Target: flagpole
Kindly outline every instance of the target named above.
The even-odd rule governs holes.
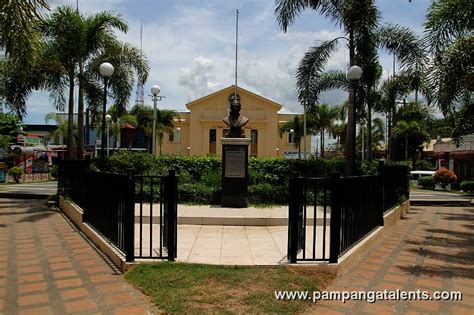
[[[237,97],[237,79],[238,59],[238,24],[239,12],[237,8],[236,13],[236,24],[235,43],[235,97]]]

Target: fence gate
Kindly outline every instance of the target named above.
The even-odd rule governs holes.
[[[329,186],[332,180],[328,178],[304,178],[294,174],[290,181],[288,236],[288,259],[290,263],[295,263],[298,261],[329,261],[329,247],[330,217],[331,213],[330,204]]]
[[[137,240],[134,259],[163,259],[174,260],[177,256],[177,179],[174,171],[170,171],[168,176],[135,176],[136,186],[137,209],[135,209],[135,236]]]

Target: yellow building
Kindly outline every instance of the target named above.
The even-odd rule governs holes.
[[[235,90],[234,85],[193,101],[185,105],[190,112],[180,112],[174,123],[174,132],[164,135],[162,150],[163,154],[202,155],[214,154],[218,156],[222,155],[221,139],[228,133],[228,127],[222,120],[228,115],[229,103],[228,98]],[[296,114],[283,114],[277,113],[281,110],[282,105],[242,88],[238,87],[237,92],[240,96],[241,106],[241,115],[248,117],[250,121],[244,126],[245,138],[251,138],[249,149],[250,156],[277,157],[282,157],[290,155],[295,156],[297,150],[288,129],[280,138],[279,128],[282,124],[293,119]],[[311,153],[311,136],[307,136],[306,151]],[[303,153],[303,138],[300,145]]]

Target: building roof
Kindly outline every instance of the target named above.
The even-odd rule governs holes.
[[[38,124],[25,124],[23,129],[25,130],[23,131],[30,132],[41,131],[52,132],[56,130],[58,128],[57,125]]]
[[[232,85],[231,86],[207,95],[203,97],[197,99],[191,102],[186,104],[186,107],[190,110],[195,105],[209,99],[214,97],[220,94],[233,92],[236,86]],[[238,92],[241,93],[245,93],[251,96],[262,100],[272,105],[278,110],[282,109],[282,105],[275,102],[269,99],[247,90],[240,87],[237,87]]]

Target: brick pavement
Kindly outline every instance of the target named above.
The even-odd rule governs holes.
[[[144,314],[157,312],[145,296],[125,281],[122,274],[60,213],[43,206],[44,201],[0,199],[0,250],[3,254],[0,258],[0,314],[66,314],[71,313],[98,314]]]
[[[401,221],[394,227],[357,262],[347,272],[340,276],[326,290],[346,291],[361,290],[367,291],[376,290],[415,290],[419,289],[431,292],[449,290],[463,291],[463,301],[390,301],[378,302],[371,304],[364,301],[351,301],[344,303],[337,301],[326,301],[317,303],[314,309],[315,313],[328,314],[427,314],[471,314],[474,307],[474,208],[462,207],[412,207],[407,218]]]

